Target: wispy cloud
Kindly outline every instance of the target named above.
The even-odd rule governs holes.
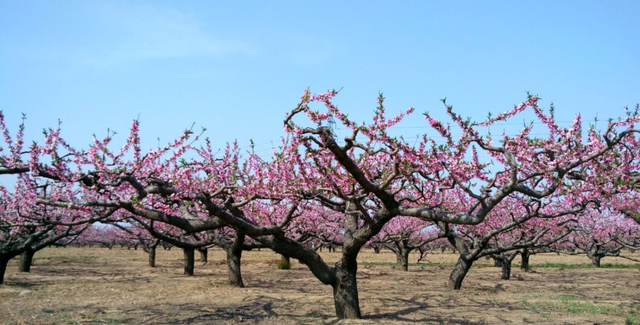
[[[220,31],[209,30],[195,15],[183,12],[173,8],[134,4],[130,3],[124,4],[103,3],[91,8],[96,18],[95,27],[99,29],[97,33],[105,38],[87,48],[82,46],[78,52],[86,61],[99,65],[109,65],[147,60],[151,59],[203,57],[220,58],[226,55],[254,55],[258,52],[255,47],[241,40],[227,37]]]

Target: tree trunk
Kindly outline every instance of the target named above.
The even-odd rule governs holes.
[[[30,272],[30,270],[35,252],[34,250],[28,249],[22,253],[20,257],[19,266],[19,271],[22,272]]]
[[[504,261],[499,258],[492,257],[492,258],[494,261],[494,266],[497,267],[503,267],[504,263]]]
[[[521,253],[522,262],[521,263],[521,270],[523,270],[525,272],[530,272],[531,270],[529,264],[530,257],[531,255],[528,249],[524,249]]]
[[[599,268],[601,265],[601,256],[597,255],[589,255],[590,260],[591,258],[592,263],[594,266]]]
[[[229,284],[232,286],[241,287],[245,287],[242,280],[241,269],[241,263],[242,247],[245,240],[245,234],[237,231],[234,237],[233,242],[230,247],[226,248],[228,269],[229,269]]]
[[[4,277],[7,266],[9,260],[8,258],[0,257],[0,285],[4,283]]]
[[[336,263],[335,270],[335,283],[333,284],[334,304],[335,304],[336,314],[339,319],[357,319],[361,318],[361,314],[359,306],[359,302],[356,277],[357,268],[357,264],[354,257],[353,261],[345,261],[345,257]]]
[[[396,252],[397,262],[397,267],[401,269],[403,271],[408,271],[409,257],[409,250],[407,249],[401,248]]]
[[[285,255],[281,255],[281,263],[284,264],[290,265],[290,257],[289,257]]]
[[[194,274],[194,248],[190,247],[188,248],[183,248],[184,256],[184,274],[189,276],[193,276]]]
[[[504,280],[508,280],[510,279],[511,269],[512,260],[508,259],[502,261],[502,274],[501,279]]]
[[[149,267],[155,267],[156,255],[156,246],[150,245],[147,251],[148,255],[148,263]]]
[[[448,286],[452,289],[456,290],[460,290],[463,281],[465,277],[472,265],[474,261],[467,259],[466,255],[460,255],[460,256],[455,266],[450,275]]]
[[[208,261],[208,249],[206,248],[199,248],[198,251],[200,255],[200,261],[204,262],[206,264]]]

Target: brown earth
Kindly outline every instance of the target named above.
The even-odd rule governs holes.
[[[473,266],[460,291],[447,290],[444,286],[456,257],[452,254],[435,254],[427,256],[428,262],[443,264],[434,266],[412,266],[407,273],[392,267],[395,257],[391,252],[374,253],[368,250],[362,252],[359,258],[359,291],[363,320],[340,322],[335,318],[331,287],[322,285],[304,265],[294,262],[290,270],[278,270],[275,265],[279,256],[267,250],[246,252],[243,257],[243,276],[246,288],[234,288],[226,284],[227,271],[223,251],[214,249],[209,252],[209,264],[197,263],[195,277],[182,276],[181,251],[175,248],[169,251],[158,250],[157,268],[146,267],[146,254],[138,249],[70,248],[48,248],[37,254],[30,273],[18,273],[16,259],[10,262],[4,286],[0,286],[0,324],[316,324],[320,323],[371,324],[609,324],[640,324],[640,265],[618,258],[605,258],[602,263],[628,264],[628,268],[574,268],[570,265],[588,265],[588,258],[581,256],[535,255],[530,259],[535,272],[525,274],[514,265],[512,280],[500,280],[500,269],[491,266],[491,261],[483,260]],[[334,262],[340,254],[324,252],[323,259]],[[562,263],[565,267],[540,267],[545,263]],[[411,256],[411,262],[415,262],[418,256]]]

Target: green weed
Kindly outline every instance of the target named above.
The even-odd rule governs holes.
[[[579,314],[587,313],[590,314],[599,314],[621,316],[640,314],[640,305],[635,305],[631,307],[620,307],[604,305],[600,305],[582,301],[579,297],[568,295],[563,295],[547,299],[549,300],[535,301],[530,301],[523,297],[521,304],[526,307],[532,308],[541,311],[548,311],[552,310],[559,311],[565,311],[570,313]],[[630,316],[632,320],[636,319]]]
[[[281,262],[280,261],[277,265],[277,268],[283,270],[289,270],[291,267],[290,263],[285,261]]]
[[[553,263],[545,263],[543,264],[535,264],[530,266],[537,268],[554,268],[575,269],[592,269],[596,267],[591,264],[575,264]],[[618,264],[607,263],[603,264],[602,263],[600,268],[605,269],[625,269],[640,268],[640,264]]]

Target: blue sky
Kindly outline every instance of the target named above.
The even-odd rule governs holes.
[[[623,106],[640,103],[640,2],[636,1],[442,1],[368,2],[318,1],[1,1],[0,6],[0,108],[7,116],[7,124],[15,132],[21,113],[27,113],[27,140],[40,139],[42,128],[56,125],[58,119],[63,120],[63,135],[75,146],[86,148],[94,133],[102,137],[108,128],[118,131],[117,144],[122,145],[132,120],[140,116],[143,144],[149,147],[172,140],[193,123],[208,128],[207,135],[220,147],[236,138],[245,147],[252,138],[265,155],[282,134],[283,113],[292,109],[307,86],[314,92],[343,88],[336,102],[357,121],[370,117],[379,91],[385,93],[390,114],[416,106],[416,114],[394,133],[410,136],[429,130],[420,113],[428,111],[437,116],[444,116],[440,99],[446,96],[460,114],[478,119],[507,110],[526,98],[525,90],[541,96],[545,106],[554,101],[559,121],[569,121],[579,112],[587,121],[598,115],[600,120],[623,115]]]

